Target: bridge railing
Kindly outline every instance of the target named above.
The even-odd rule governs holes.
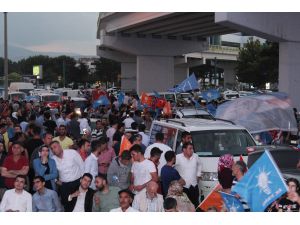
[[[237,47],[224,46],[218,45],[209,45],[209,47],[208,52],[212,52],[225,53],[238,54],[238,53],[240,49]]]

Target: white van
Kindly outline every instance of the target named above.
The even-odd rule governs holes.
[[[11,92],[9,92],[8,95],[8,99],[10,102],[15,101],[21,101],[25,100],[26,96],[27,95],[23,92],[13,91]]]
[[[27,95],[31,94],[30,93],[30,91],[34,90],[34,85],[32,83],[26,82],[11,82],[9,87],[9,91],[11,92],[15,91],[13,92],[20,91],[18,92],[23,92]]]
[[[62,99],[63,100],[67,100],[69,96],[70,97],[79,97],[83,95],[84,94],[80,91],[82,90],[76,89],[75,90],[69,89],[57,89],[53,92],[60,95],[61,95]]]
[[[192,97],[192,94],[190,93],[183,93],[167,92],[158,92],[158,93],[161,98],[165,98],[168,101],[170,101],[174,103],[177,103],[178,101],[179,100],[188,102],[190,97]],[[145,93],[150,96],[155,96],[155,94],[151,92],[152,93]]]
[[[225,100],[232,100],[240,97],[239,93],[237,91],[227,90],[228,91],[224,91],[222,94],[222,95]]]
[[[171,147],[175,152],[181,141],[181,136],[184,131],[190,132],[192,136],[192,140],[195,152],[200,158],[202,166],[202,178],[199,183],[200,195],[205,198],[216,185],[218,181],[217,174],[217,166],[219,157],[225,154],[229,153],[237,157],[244,155],[244,159],[247,160],[247,147],[256,145],[254,139],[247,130],[243,127],[235,125],[229,121],[227,123],[223,120],[213,120],[184,118],[182,119],[174,119],[158,121],[153,121],[150,131],[150,144],[154,143],[156,133],[160,132],[164,133],[164,143]]]

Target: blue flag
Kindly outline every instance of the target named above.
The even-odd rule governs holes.
[[[203,99],[204,99],[208,102],[212,101],[213,100],[218,99],[220,96],[220,92],[216,89],[208,89],[208,90],[201,93]]]
[[[179,93],[190,91],[197,89],[199,89],[199,85],[196,78],[194,73],[191,75],[181,83],[175,88],[169,89],[169,91]]]
[[[247,203],[250,208],[252,212],[263,212],[268,206],[270,204],[281,196],[288,191],[288,189],[280,172],[269,151],[267,149],[262,156],[257,160],[247,172],[243,178],[233,187],[232,191],[240,195]]]
[[[232,212],[244,212],[244,209],[242,203],[233,195],[222,192],[220,192],[227,209],[227,211]]]
[[[118,103],[120,107],[121,105],[122,104],[123,104],[125,96],[126,95],[122,92],[120,92],[118,96]]]
[[[110,104],[109,100],[108,100],[107,96],[103,95],[99,97],[98,100],[94,101],[93,106],[94,109],[101,105],[104,106],[106,106]]]

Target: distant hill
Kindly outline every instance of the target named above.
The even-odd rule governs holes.
[[[93,57],[91,56],[87,56],[74,53],[56,52],[37,52],[29,50],[24,48],[12,46],[8,46],[8,58],[13,61],[18,61],[24,58],[37,55],[46,55],[52,57],[56,57],[62,55],[66,55],[72,57],[76,59],[83,57]],[[3,57],[4,47],[3,45],[0,45],[0,57]]]

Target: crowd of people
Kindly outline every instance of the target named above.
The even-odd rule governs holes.
[[[51,109],[38,103],[28,102],[10,102],[0,99],[0,202],[0,212],[16,211],[25,212],[124,212],[187,212],[202,211],[199,207],[199,189],[198,184],[201,177],[201,164],[198,156],[194,152],[190,133],[186,132],[182,133],[182,142],[175,152],[164,143],[164,133],[156,132],[154,144],[150,144],[150,138],[145,131],[150,129],[154,116],[148,111],[141,112],[137,108],[135,98],[126,95],[123,104],[119,105],[117,99],[110,98],[111,104],[107,106],[94,108],[90,105],[81,110],[81,115],[77,114],[71,101],[67,101],[60,109]],[[218,167],[218,178],[223,192],[230,193],[232,185],[243,177],[247,170],[246,164],[241,161],[234,162],[232,155],[220,156]],[[269,209],[273,211],[299,211],[299,182],[294,179],[286,181],[290,189],[289,193],[271,205]],[[121,145],[124,136],[130,141],[131,147],[121,151]],[[225,207],[220,209],[213,205],[208,211],[226,211]],[[97,118],[94,130],[89,121],[91,117]],[[244,201],[245,211],[250,211]]]

